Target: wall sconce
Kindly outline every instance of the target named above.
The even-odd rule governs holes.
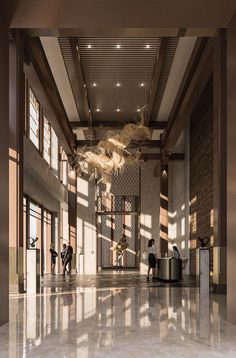
[[[162,175],[163,177],[167,177],[168,173],[167,168],[167,166],[163,166],[162,169]]]

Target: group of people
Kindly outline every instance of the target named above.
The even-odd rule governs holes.
[[[155,276],[157,263],[156,252],[155,240],[151,238],[148,242],[147,255],[148,253],[148,265],[147,280],[149,283],[149,278],[151,270],[152,270],[152,277],[153,281],[155,280]],[[71,265],[73,254],[73,249],[69,241],[68,244],[63,244],[63,248],[61,252],[62,268],[63,268],[62,273],[64,277],[66,272],[69,274],[71,273]],[[58,257],[58,253],[54,250],[52,243],[50,247],[51,261],[51,273],[55,275],[55,270],[56,258]],[[178,249],[177,246],[173,246],[173,257],[177,259],[179,259],[180,258],[180,254]]]
[[[149,283],[149,276],[152,269],[152,279],[154,282],[156,275],[155,277],[157,263],[156,252],[155,240],[154,239],[150,239],[148,242],[147,255],[148,253],[148,265],[147,280]],[[178,249],[175,245],[172,247],[173,251],[173,257],[177,259],[180,259],[180,254]]]
[[[68,244],[63,244],[63,248],[61,252],[62,270],[62,275],[65,276],[66,271],[69,275],[71,272],[71,265],[73,254],[73,249],[69,241]],[[51,262],[51,274],[55,274],[55,272],[56,258],[58,257],[58,253],[54,250],[52,243],[50,246]]]

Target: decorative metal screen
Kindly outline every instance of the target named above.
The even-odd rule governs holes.
[[[138,215],[134,214],[125,215],[117,214],[112,215],[99,215],[100,219],[99,220],[100,222],[98,236],[101,241],[101,265],[103,268],[108,267],[120,266],[127,267],[136,267],[136,245],[138,234]],[[123,256],[118,264],[117,257],[115,247],[124,235],[127,239],[128,247],[124,252]]]
[[[111,193],[116,196],[117,195],[127,195],[138,196],[140,187],[139,188],[140,182],[140,167],[137,165],[134,166],[126,167],[124,171],[121,174],[117,175],[113,175],[112,178]]]
[[[104,194],[106,193],[99,193],[101,194],[97,196],[96,212],[99,213],[108,213],[112,212],[121,214],[124,213],[133,213],[140,212],[140,197],[138,196],[110,196],[110,197]]]
[[[135,267],[136,261],[136,242],[135,238],[137,237],[138,231],[137,232],[138,228],[137,226],[138,222],[138,217],[139,216],[131,214],[133,215],[126,215],[125,218],[125,226],[126,236],[128,239],[129,246],[127,250],[125,252],[125,263],[127,263],[127,266],[131,267]]]
[[[140,211],[140,197],[139,193],[140,179],[140,171],[139,166],[134,166],[132,167],[127,167],[123,173],[117,176],[113,175],[112,180],[111,195],[105,194],[105,186],[100,182],[97,186],[96,194],[97,198],[96,203],[96,211],[100,219],[99,218],[100,225],[98,225],[98,239],[101,240],[101,267],[108,267],[120,266],[125,267],[136,267],[136,245],[139,233],[138,224],[138,215]],[[127,240],[128,246],[124,251],[122,255],[118,258],[116,246],[123,237]]]
[[[101,263],[102,267],[110,267],[111,265],[111,219],[111,215],[102,215],[101,218],[101,224],[100,229],[101,227],[101,231],[99,234],[99,238],[101,241],[101,253],[102,251],[101,259]]]

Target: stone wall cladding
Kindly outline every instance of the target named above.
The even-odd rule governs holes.
[[[209,81],[198,102],[190,118],[190,274],[196,274],[196,247],[198,247],[197,238],[207,236],[212,238],[213,232],[213,224],[211,218],[213,207],[213,90],[212,81]]]

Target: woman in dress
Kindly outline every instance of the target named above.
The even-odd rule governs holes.
[[[156,260],[156,252],[155,241],[156,240],[152,239],[150,241],[149,239],[147,251],[148,257],[148,265],[147,280],[149,283],[149,277],[151,269],[152,269],[152,276],[153,282],[155,278]]]

